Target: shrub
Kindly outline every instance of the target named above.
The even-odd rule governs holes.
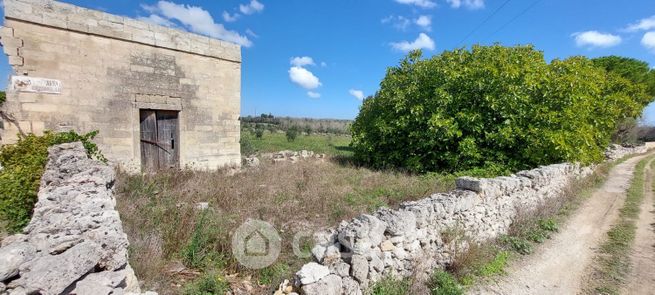
[[[644,85],[634,83],[616,74],[606,72],[582,56],[545,63],[543,53],[530,46],[505,47],[495,46],[474,46],[471,51],[460,49],[445,52],[429,59],[421,59],[421,51],[413,51],[396,67],[389,68],[378,93],[365,100],[352,127],[352,144],[356,161],[377,168],[400,167],[419,172],[433,171],[454,172],[479,168],[500,171],[526,169],[541,165],[566,161],[589,163],[601,161],[604,157],[603,153],[618,122],[625,118],[636,117],[651,99]]]
[[[299,128],[296,126],[292,126],[287,129],[286,134],[287,141],[291,142],[295,141],[296,137],[297,137],[299,132]]]
[[[48,157],[47,148],[53,145],[69,142],[81,141],[86,149],[89,156],[106,162],[106,160],[91,140],[97,135],[97,130],[83,135],[71,132],[58,133],[46,132],[42,137],[31,134],[20,136],[16,144],[1,146],[0,151],[0,163],[3,168],[0,172],[0,218],[6,225],[7,231],[12,233],[20,231],[30,220],[33,208],[37,200],[37,195],[41,177]]]
[[[263,136],[264,132],[264,128],[262,127],[257,127],[255,130],[255,136],[257,139],[261,139]]]

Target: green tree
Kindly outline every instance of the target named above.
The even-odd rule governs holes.
[[[495,46],[475,46],[470,50],[459,49],[446,52],[428,59],[421,59],[421,51],[413,51],[395,67],[389,68],[378,92],[365,100],[351,129],[353,138],[352,144],[356,161],[375,167],[401,167],[414,171],[440,171],[453,172],[474,169],[486,169],[502,171],[530,168],[539,165],[566,161],[595,162],[603,159],[603,153],[618,122],[624,118],[638,116],[650,99],[642,85],[638,85],[616,74],[606,72],[582,56],[546,63],[542,53],[531,46],[504,47]]]
[[[286,137],[289,142],[291,142],[295,141],[296,137],[297,137],[299,132],[299,128],[295,125],[290,127],[286,130]]]
[[[648,89],[648,93],[652,96],[655,96],[655,71],[650,68],[648,63],[632,58],[616,56],[606,56],[592,59],[593,63],[609,72],[614,73],[635,83],[644,83]]]

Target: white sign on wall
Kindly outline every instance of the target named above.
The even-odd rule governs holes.
[[[61,94],[63,85],[62,85],[61,81],[52,79],[41,78],[25,76],[11,76],[11,86],[13,90],[21,92],[45,93],[56,94]]]

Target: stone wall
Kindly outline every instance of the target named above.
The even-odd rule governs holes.
[[[648,150],[648,146],[646,144],[642,145],[634,146],[624,146],[616,144],[612,144],[605,150],[605,155],[608,160],[617,160],[631,154],[640,153],[644,153]]]
[[[122,164],[130,171],[138,171],[141,163],[139,109],[150,109],[179,111],[180,167],[215,168],[226,165],[240,165],[239,132],[241,62],[240,46],[198,35],[50,0],[4,0],[5,23],[0,32],[0,41],[16,75],[60,80],[63,86],[60,94],[17,92],[8,88],[6,101],[1,110],[8,116],[2,119],[1,144],[13,143],[20,128],[23,132],[40,134],[45,130],[75,130],[79,132],[100,131],[96,141],[102,151],[110,160]]]
[[[427,273],[450,262],[454,251],[467,246],[454,236],[464,236],[474,241],[480,242],[497,237],[506,232],[519,213],[536,209],[550,199],[560,196],[563,189],[569,185],[572,179],[584,177],[592,173],[592,168],[569,164],[557,164],[519,172],[512,176],[487,179],[464,177],[457,179],[457,189],[451,192],[435,194],[425,199],[401,204],[398,210],[381,209],[370,215],[362,215],[348,222],[344,221],[335,228],[315,235],[316,245],[312,250],[315,261],[306,265],[298,272],[296,285],[301,287],[304,294],[362,294],[372,283],[387,275],[405,277],[419,272]]]
[[[139,293],[139,286],[133,271],[128,263],[128,239],[122,228],[118,212],[114,209],[115,201],[113,196],[114,172],[109,166],[88,158],[82,144],[78,142],[50,147],[48,163],[41,181],[37,202],[32,219],[22,233],[5,238],[0,249],[0,294],[87,294],[91,295]]]

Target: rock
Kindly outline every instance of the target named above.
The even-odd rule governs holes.
[[[342,294],[355,295],[362,295],[362,291],[360,288],[359,284],[353,279],[349,277],[346,277],[342,279]]]
[[[114,293],[114,289],[126,283],[126,272],[124,271],[107,271],[96,273],[90,273],[75,284],[74,294],[86,294],[109,295]]]
[[[334,275],[329,275],[317,282],[312,284],[306,285],[302,287],[303,294],[308,295],[341,295],[342,287],[342,280],[340,276]]]
[[[296,273],[297,278],[298,278],[302,285],[306,285],[311,284],[318,281],[331,273],[328,267],[319,264],[314,262],[311,262],[304,265],[301,270]]]
[[[380,249],[385,252],[392,251],[396,248],[393,243],[389,240],[386,240],[380,244]]]
[[[209,203],[207,202],[200,202],[196,203],[196,209],[199,210],[205,210],[209,208]]]
[[[244,160],[244,165],[247,167],[257,167],[260,165],[260,161],[256,156],[252,155],[253,156],[246,157]]]
[[[32,259],[36,255],[36,250],[34,246],[25,242],[15,242],[17,243],[10,244],[4,247],[0,248],[0,281],[4,281],[19,274],[19,267],[24,263]]]
[[[61,254],[52,256],[53,255],[39,257],[22,265],[20,270],[21,274],[20,278],[12,282],[25,288],[28,293],[36,292],[40,290],[46,290],[50,293],[59,294],[83,276],[94,269],[101,259],[101,247],[93,242],[85,241],[73,247],[67,251]]]
[[[368,274],[369,268],[368,262],[366,258],[360,255],[353,255],[351,259],[351,275],[357,280],[361,283],[367,283]]]
[[[334,270],[334,273],[342,277],[346,277],[349,276],[350,269],[350,265],[344,262],[339,262],[333,266]]]
[[[320,262],[318,263],[322,262],[324,257],[325,257],[325,253],[327,248],[321,245],[315,245],[311,250],[311,252],[316,261]]]
[[[341,228],[338,237],[339,243],[352,250],[356,254],[360,254],[368,250],[370,247],[379,245],[384,238],[384,233],[386,229],[386,223],[385,223],[374,216],[366,214],[356,218],[350,223]]]

